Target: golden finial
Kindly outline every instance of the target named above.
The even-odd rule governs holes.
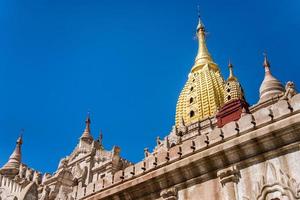
[[[228,81],[235,81],[238,79],[234,76],[233,71],[233,66],[230,59],[229,59],[228,63],[229,73]]]
[[[197,7],[198,19],[197,32],[200,30],[204,32],[205,32],[205,28],[203,22],[201,21],[200,12],[200,6],[198,5]]]
[[[208,51],[206,44],[206,33],[205,28],[201,19],[200,20],[199,8],[198,6],[198,17],[197,34],[198,42],[199,44],[198,51],[197,55],[195,59],[195,64],[192,70],[199,66],[199,65],[203,65],[209,63],[213,63],[213,61],[209,52]]]
[[[231,62],[231,59],[229,57],[228,62],[228,67],[230,68],[234,67],[233,66]]]

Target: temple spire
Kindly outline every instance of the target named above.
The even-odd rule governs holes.
[[[201,20],[200,15],[200,9],[198,5],[198,20],[197,31],[197,33],[199,29],[204,29],[205,32],[205,28]]]
[[[23,141],[23,131],[22,129],[21,133],[16,142],[16,144],[15,148],[13,152],[9,158],[8,162],[1,168],[1,174],[3,174],[9,176],[15,176],[19,171],[19,167],[21,163],[21,148]]]
[[[198,13],[198,23],[196,31],[198,42],[198,51],[197,55],[195,59],[195,66],[201,65],[213,62],[213,61],[209,52],[206,45],[206,32],[205,27],[200,17],[199,11]]]
[[[263,65],[265,69],[265,73],[267,73],[271,74],[270,68],[270,64],[268,59],[267,54],[265,51],[263,55],[264,55],[264,60]]]
[[[263,102],[273,98],[277,96],[279,96],[283,94],[284,88],[280,81],[274,77],[271,73],[270,68],[270,64],[266,53],[264,53],[264,58],[263,65],[265,70],[265,74],[263,82],[261,83],[260,90],[260,97],[259,102]]]
[[[230,60],[229,61],[228,65],[229,71],[229,76],[227,80],[224,85],[224,104],[219,110],[216,116],[217,120],[217,125],[218,127],[222,127],[226,124],[231,122],[239,120],[243,113],[249,113],[249,106],[245,99],[244,94],[242,87],[237,78],[234,74],[233,71],[233,66]]]
[[[234,75],[233,70],[233,66],[230,59],[229,60],[228,66],[229,70],[229,76],[227,80],[230,81],[237,81],[237,79]]]
[[[188,126],[193,123],[206,119],[206,118],[215,116],[218,109],[223,105],[224,101],[224,80],[221,74],[218,66],[213,60],[207,48],[205,38],[206,40],[206,34],[205,27],[198,15],[197,35],[198,41],[198,52],[191,70],[188,76],[188,79],[178,99],[176,107],[176,128],[182,127],[182,119],[184,119],[185,126]]]
[[[87,116],[86,121],[85,119],[86,126],[84,131],[81,137],[80,138],[81,140],[85,140],[92,141],[93,139],[92,134],[91,136],[90,126],[91,122],[90,117],[90,113],[88,113]]]
[[[100,132],[99,136],[98,141],[101,146],[103,146],[103,133],[101,129]]]

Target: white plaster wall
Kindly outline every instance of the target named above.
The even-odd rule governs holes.
[[[178,191],[178,200],[221,200],[221,186],[219,182],[219,181],[218,177],[217,179],[213,179],[200,184],[197,184],[182,190]]]

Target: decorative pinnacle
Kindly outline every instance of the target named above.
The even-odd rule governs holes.
[[[200,18],[199,11],[198,13],[198,19],[197,32],[196,32],[198,40],[198,51],[195,59],[195,63],[193,68],[192,71],[195,67],[197,68],[198,66],[202,66],[205,64],[209,63],[213,63],[213,61],[208,51],[206,44],[206,33],[205,28]]]
[[[197,31],[201,30],[201,31],[205,32],[205,28],[201,19],[200,14],[200,7],[198,4],[197,9],[198,7],[198,13],[197,11],[198,15],[198,20]]]
[[[88,112],[87,117],[85,121],[86,125],[85,129],[81,137],[81,139],[86,139],[91,140],[93,139],[90,133],[90,126],[91,122],[90,117],[90,112]]]
[[[233,66],[230,59],[229,59],[228,63],[229,73],[228,81],[235,81],[238,79],[234,76],[233,71]]]
[[[101,129],[100,132],[98,141],[101,146],[103,145],[103,133]]]
[[[85,121],[86,125],[86,131],[87,129],[89,133],[90,131],[90,122],[91,124],[90,116],[90,112],[88,112],[87,115],[87,117]]]
[[[264,61],[263,66],[266,67],[270,68],[270,64],[268,60],[267,53],[265,52],[263,53],[264,57]]]
[[[24,129],[21,129],[19,138],[18,138],[16,143],[19,145],[22,145],[23,143],[23,137]]]
[[[229,57],[228,64],[229,69],[232,68],[233,68],[233,66],[231,62],[231,59]]]
[[[84,132],[90,133],[91,131],[91,126],[90,128],[91,122],[90,112],[88,112],[86,117],[85,124],[85,128]]]
[[[16,142],[16,144],[15,148],[13,152],[10,156],[8,162],[3,166],[1,170],[8,170],[8,174],[9,174],[13,171],[16,171],[16,173],[18,172],[21,161],[21,155],[22,137],[22,131],[21,134],[18,138]]]
[[[265,69],[265,73],[270,74],[271,74],[270,69],[270,64],[268,59],[267,54],[266,52],[263,53],[264,57],[264,60],[263,65]]]

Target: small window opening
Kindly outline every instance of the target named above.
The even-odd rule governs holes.
[[[195,113],[194,111],[190,111],[190,117],[192,117],[196,114]]]
[[[190,103],[193,103],[194,100],[192,96],[190,99]]]

